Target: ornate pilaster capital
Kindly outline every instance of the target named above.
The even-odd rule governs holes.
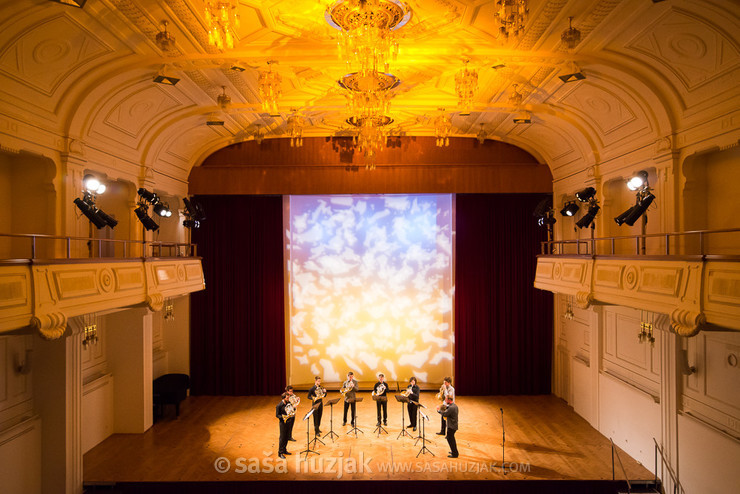
[[[594,300],[593,292],[585,291],[578,291],[575,297],[577,306],[582,309],[588,309],[592,304]]]
[[[31,325],[37,328],[44,339],[51,340],[55,340],[61,337],[67,328],[67,316],[61,312],[52,312],[50,313],[34,315],[31,320]]]
[[[694,336],[698,333],[703,325],[706,324],[706,317],[704,313],[681,308],[679,307],[672,311],[670,315],[671,327],[676,334],[687,337]]]
[[[156,312],[162,310],[164,303],[164,297],[161,293],[155,292],[153,293],[149,293],[146,298],[146,304],[152,311]]]

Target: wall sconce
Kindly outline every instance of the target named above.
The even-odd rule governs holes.
[[[83,348],[87,349],[88,345],[95,344],[98,342],[98,334],[97,314],[85,314],[83,317],[83,337],[82,342]]]
[[[164,312],[163,319],[168,322],[174,322],[175,317],[174,312],[174,304],[172,298],[166,298],[164,302]]]
[[[16,374],[23,375],[28,375],[31,371],[31,363],[32,349],[26,349],[24,356],[22,358],[20,353],[14,353],[14,363],[13,367]]]

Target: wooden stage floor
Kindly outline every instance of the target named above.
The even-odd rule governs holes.
[[[351,427],[342,427],[342,401],[334,406],[334,428],[340,437],[333,442],[327,437],[316,449],[321,455],[311,454],[307,463],[298,452],[306,448],[306,423],[300,420],[308,409],[304,392],[300,392],[301,400],[293,434],[298,442],[289,442],[288,450],[294,454],[284,462],[277,458],[278,440],[278,422],[274,415],[278,397],[237,397],[203,396],[190,397],[182,404],[178,420],[171,413],[144,434],[114,434],[84,455],[84,482],[187,482],[314,479],[371,480],[486,480],[612,480],[611,443],[555,396],[516,396],[458,397],[460,429],[456,434],[460,458],[447,459],[448,447],[444,437],[435,435],[440,426],[433,392],[422,393],[421,402],[431,409],[426,432],[431,452],[417,457],[422,442],[406,437],[396,439],[401,429],[400,404],[389,401],[388,434],[373,435],[376,421],[375,403],[367,392],[359,393],[365,400],[358,404],[358,425],[365,432],[357,437],[345,434]],[[620,449],[619,453],[630,480],[650,480],[654,475]],[[511,469],[504,476],[501,445],[502,433],[500,408],[504,408],[506,432],[506,461]],[[329,410],[326,406],[322,423],[323,434],[329,432]],[[623,478],[617,463],[617,479]],[[329,398],[337,397],[339,393],[331,392]]]

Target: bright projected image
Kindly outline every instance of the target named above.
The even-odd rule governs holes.
[[[405,380],[415,375],[420,383],[441,383],[444,377],[453,375],[453,216],[451,195],[410,195],[292,196],[286,200],[286,253],[289,302],[288,347],[288,375],[290,383],[296,385],[312,383],[315,375],[321,376],[326,383],[343,382],[348,371],[353,371],[361,385],[374,384],[378,372],[384,373],[388,381]]]

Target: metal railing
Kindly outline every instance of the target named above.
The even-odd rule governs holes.
[[[197,257],[197,245],[191,243],[169,242],[137,240],[125,240],[67,236],[58,236],[42,234],[12,234],[0,233],[0,238],[15,238],[28,240],[28,259],[39,259],[38,253],[42,242],[50,243],[51,247],[44,250],[48,254],[41,257],[45,259],[127,258],[146,257]],[[82,247],[75,246],[78,252],[83,252],[87,255],[72,257],[74,243],[84,242]],[[63,248],[59,246],[58,242],[63,242]],[[26,258],[26,256],[13,256],[17,258]],[[64,255],[56,254],[63,251]]]
[[[633,255],[631,254],[617,254],[616,249],[617,242],[634,242],[635,246],[634,255],[642,255],[649,239],[659,239],[658,244],[660,255],[670,256],[683,255],[697,255],[702,256],[711,254],[707,251],[707,237],[711,235],[740,233],[740,228],[730,228],[732,229],[705,230],[624,236],[615,236],[584,239],[562,240],[550,240],[541,242],[541,255],[548,255]],[[699,244],[691,246],[686,244],[692,241]],[[679,245],[678,239],[684,240],[684,245]],[[677,252],[678,246],[687,252]],[[609,246],[606,250],[602,247],[605,243]],[[575,246],[574,253],[570,247]],[[735,244],[740,246],[740,240]]]
[[[628,493],[630,493],[632,488],[631,483],[627,475],[617,450],[615,450],[615,446],[611,437],[610,438],[611,445],[612,465],[612,480],[615,481],[615,462],[614,464],[615,453],[620,466],[620,468],[625,479],[627,484]]]
[[[673,494],[685,494],[685,491],[682,486],[677,476],[664,456],[662,448],[659,446],[655,438],[653,438],[655,446],[655,482],[657,485],[658,479],[658,456],[660,453],[661,462],[661,466],[664,466],[668,472],[673,482]]]

